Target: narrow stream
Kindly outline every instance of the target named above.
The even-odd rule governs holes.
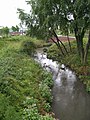
[[[52,108],[52,112],[56,113],[55,114],[55,117],[59,119],[57,120],[90,120],[90,96],[89,94],[85,92],[85,89],[81,82],[78,80],[74,72],[67,68],[64,68],[64,65],[59,66],[58,62],[48,59],[46,54],[41,51],[43,50],[38,50],[35,59],[41,64],[43,68],[53,73],[54,86],[53,87],[52,91],[53,99]]]

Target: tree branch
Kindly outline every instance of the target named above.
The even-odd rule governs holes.
[[[53,33],[56,38],[58,43],[60,42],[64,48],[67,54],[68,54],[68,52],[65,46],[62,42],[58,37],[54,30],[53,29]]]

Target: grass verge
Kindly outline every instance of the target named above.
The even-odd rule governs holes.
[[[3,39],[0,40],[0,120],[54,120],[54,119],[50,113],[51,107],[50,105],[52,101],[51,90],[53,83],[51,74],[43,70],[39,64],[33,60],[33,58],[28,55],[23,51],[22,53],[21,50],[22,46],[21,48],[22,43],[31,39],[31,38],[24,37],[20,36],[22,37],[15,37],[11,38]],[[33,41],[33,40],[34,39],[30,40]]]

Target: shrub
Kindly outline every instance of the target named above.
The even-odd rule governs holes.
[[[34,55],[36,46],[35,45],[32,41],[25,41],[23,42],[21,48],[22,46],[21,51],[24,52],[29,55],[32,56]]]
[[[41,75],[42,75],[42,77],[43,81],[42,79],[43,85],[44,83],[51,88],[53,85],[52,75],[49,73],[45,71],[43,71]]]
[[[42,83],[38,85],[40,86],[39,87],[41,95],[46,101],[47,102],[51,103],[52,101],[51,92],[48,86],[44,83],[45,84]]]

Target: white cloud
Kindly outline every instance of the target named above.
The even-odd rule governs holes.
[[[12,27],[10,26],[14,25],[12,26],[17,25],[20,23],[20,20],[18,19],[17,8],[25,9],[28,13],[30,6],[27,5],[25,1],[26,0],[0,0],[0,26],[5,26]]]

